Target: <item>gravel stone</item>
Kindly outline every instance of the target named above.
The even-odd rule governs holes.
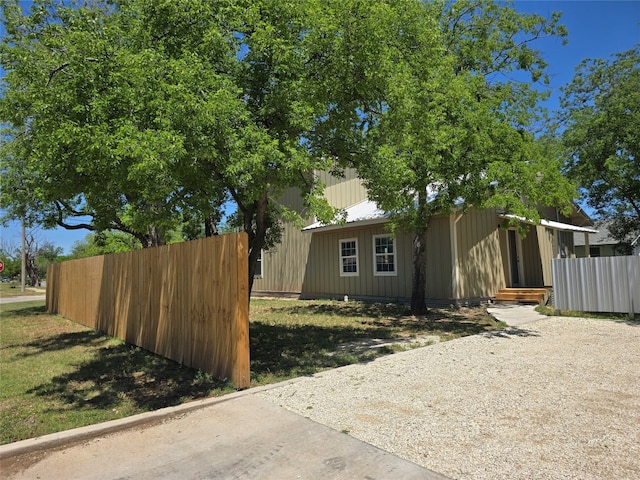
[[[455,479],[640,479],[640,324],[627,322],[561,317],[544,317],[536,322],[496,332],[472,336],[394,354],[368,363],[352,365],[281,384],[257,394],[290,410],[427,468]]]

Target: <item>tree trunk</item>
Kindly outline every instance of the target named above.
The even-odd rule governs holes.
[[[216,225],[215,219],[213,215],[210,215],[205,218],[204,226],[205,224],[205,237],[211,237],[219,234]]]
[[[427,313],[426,300],[426,248],[427,232],[431,216],[430,206],[428,202],[425,186],[418,194],[417,216],[414,228],[414,235],[412,249],[413,272],[412,277],[411,315],[422,315]]]
[[[412,254],[413,266],[412,284],[411,307],[411,315],[422,315],[426,313],[427,309],[425,300],[426,292],[426,228],[417,228],[414,233]]]
[[[249,298],[252,291],[254,279],[257,267],[257,261],[265,242],[267,230],[269,226],[267,217],[268,199],[266,192],[264,192],[259,199],[255,201],[251,212],[244,212],[245,217],[244,221],[245,229],[249,236],[249,264],[248,269],[249,279]]]

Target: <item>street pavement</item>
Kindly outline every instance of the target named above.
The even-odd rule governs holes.
[[[434,480],[447,478],[356,439],[345,433],[333,430],[253,395],[258,388],[215,399],[211,399],[112,422],[0,446],[0,471],[6,480],[30,479],[55,480],[131,480],[248,479],[390,479],[417,479]]]
[[[29,296],[3,297],[0,297],[0,304],[18,303],[34,301],[42,301],[46,299],[45,295],[31,295]]]

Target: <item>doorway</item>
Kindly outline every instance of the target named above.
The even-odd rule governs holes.
[[[511,286],[513,288],[523,287],[524,286],[522,278],[522,271],[520,263],[521,253],[521,241],[515,229],[510,229],[507,231],[508,237],[509,263]]]

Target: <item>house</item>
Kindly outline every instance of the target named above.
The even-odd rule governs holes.
[[[325,226],[309,218],[302,229],[289,224],[285,226],[281,244],[273,250],[263,254],[261,276],[254,279],[254,294],[290,293],[303,298],[342,298],[346,296],[358,298],[410,299],[412,287],[412,235],[400,231],[393,237],[385,227],[388,217],[375,204],[367,199],[367,193],[354,171],[348,171],[343,179],[323,175],[327,200],[334,206],[346,210],[346,222]],[[503,229],[504,220],[509,217],[496,209],[472,209],[464,214],[438,215],[431,220],[427,242],[427,303],[431,305],[457,305],[476,304],[494,297],[499,290],[508,287],[551,286],[551,258],[574,256],[574,233],[594,233],[589,217],[576,207],[569,218],[562,216],[554,209],[544,210],[545,219],[539,225],[530,225],[526,236],[522,239],[515,228]],[[295,191],[285,194],[285,201],[291,208],[301,208],[301,201]]]
[[[612,238],[609,229],[609,221],[600,220],[595,222],[594,228],[598,230],[598,233],[589,235],[588,244],[586,244],[584,236],[576,234],[574,240],[576,257],[593,257],[616,256],[626,255],[630,254],[633,246],[630,249],[628,244],[620,242]]]

